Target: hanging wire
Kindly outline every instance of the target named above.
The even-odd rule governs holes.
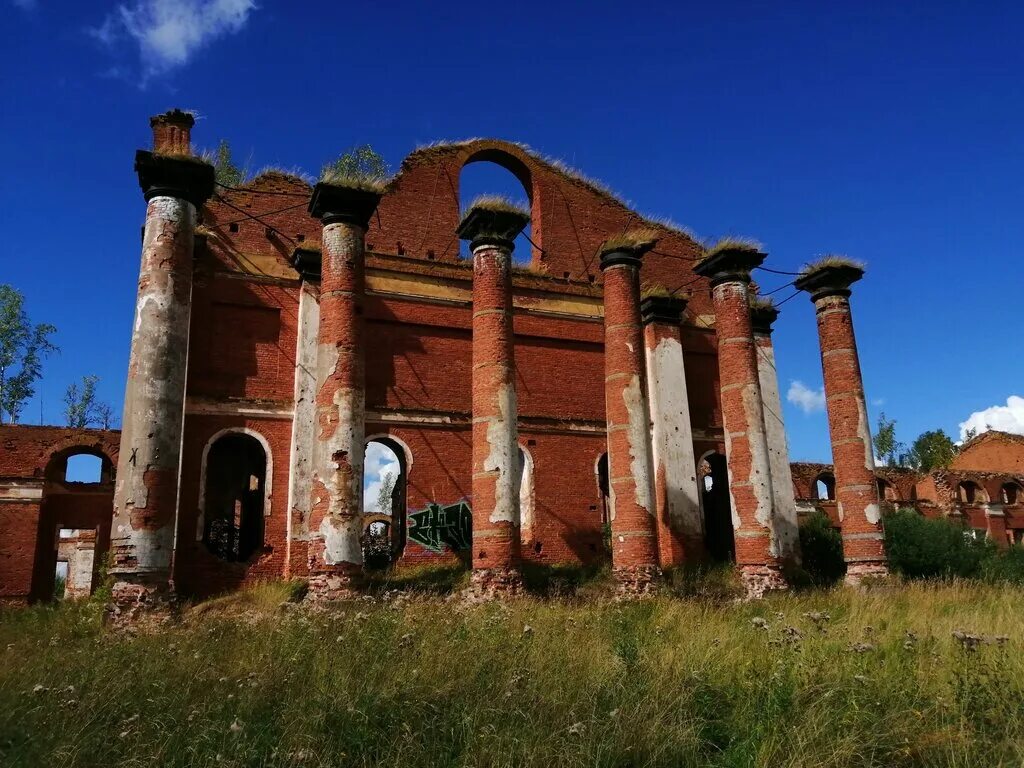
[[[792,276],[800,276],[803,272],[794,272],[778,270],[762,266],[758,266],[754,268],[757,269],[774,274]]]
[[[294,246],[296,241],[288,235],[264,221],[257,216],[247,212],[231,203],[221,196],[215,195],[218,201],[246,217],[259,223],[271,231],[276,233]]]
[[[305,201],[300,203],[271,211],[262,212],[260,216],[271,216],[299,208],[304,208],[307,204]],[[239,223],[250,219],[251,215],[248,214],[240,218],[222,222],[216,222],[216,226],[225,226],[231,224]],[[217,198],[219,202],[224,202],[223,198],[218,196]]]
[[[292,192],[268,190],[260,190],[248,188],[242,188],[226,185],[220,182],[215,182],[216,186],[235,192],[247,194],[258,194],[274,196],[283,196],[302,197],[307,199],[310,197],[309,193]]]
[[[765,297],[770,296],[790,286],[794,285],[795,280],[789,282],[774,289],[768,292],[764,293],[759,293],[759,295]]]
[[[782,301],[775,305],[776,308],[780,307],[802,292],[798,290],[792,294]]]

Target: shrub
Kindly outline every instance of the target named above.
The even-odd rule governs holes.
[[[831,521],[826,514],[817,511],[802,522],[799,528],[799,536],[803,568],[813,585],[818,586],[829,586],[842,579],[846,571],[840,531],[832,526]]]
[[[944,578],[955,577],[973,578],[980,575],[983,563],[994,556],[994,548],[990,543],[972,538],[962,525],[946,519],[928,519],[911,510],[902,509],[885,515],[884,524],[885,547],[890,566],[896,571],[910,578]]]
[[[1020,586],[1024,584],[1024,547],[1018,546],[1013,546],[1005,551],[997,552],[991,557],[983,561],[981,568],[981,577],[985,580],[993,583],[1002,582],[1009,583]]]

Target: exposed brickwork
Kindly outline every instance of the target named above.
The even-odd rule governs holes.
[[[327,598],[346,596],[352,579],[362,566],[361,535],[365,390],[365,343],[363,321],[365,284],[364,263],[366,221],[378,202],[376,194],[319,184],[310,207],[323,219],[319,338],[317,362],[316,435],[309,530],[313,533],[309,547],[310,595]]]
[[[746,579],[748,591],[756,597],[766,590],[783,587],[779,559],[772,548],[773,499],[768,448],[757,359],[757,349],[753,333],[749,300],[749,273],[724,262],[713,289],[719,348],[719,365],[722,407],[736,542],[736,560]]]
[[[0,603],[47,599],[52,595],[57,546],[57,528],[91,529],[96,535],[96,565],[109,546],[113,486],[110,476],[118,458],[119,432],[101,430],[2,425],[0,429]],[[101,457],[104,463],[101,483],[64,482],[67,457],[80,453]]]
[[[849,285],[861,276],[858,269],[848,274],[843,270],[825,270],[800,279],[797,285],[811,292],[816,312],[836,484],[836,500],[841,525],[848,580],[855,581],[862,576],[884,574],[886,570],[882,538],[881,513],[868,417],[849,300]]]
[[[643,350],[644,346],[639,303],[639,253],[613,252],[602,254],[601,268],[604,272],[605,350],[605,393],[611,502],[612,565],[616,576],[628,591],[642,592],[658,573],[657,526],[652,478],[653,465],[650,444]]]
[[[473,544],[472,561],[476,581],[490,581],[489,570],[499,575],[494,588],[506,588],[513,585],[520,558],[520,525],[517,411],[512,332],[511,282],[511,250],[506,244],[486,243],[473,248],[473,288],[472,453]]]

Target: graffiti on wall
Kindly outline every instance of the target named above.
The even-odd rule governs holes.
[[[442,552],[446,546],[456,551],[470,548],[472,543],[472,515],[468,502],[463,500],[453,504],[443,505],[431,502],[424,509],[408,514],[413,524],[408,533],[409,538],[424,547],[435,552]]]

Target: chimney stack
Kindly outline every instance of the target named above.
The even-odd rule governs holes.
[[[151,117],[150,122],[153,133],[153,151],[158,154],[191,155],[191,142],[190,133],[195,121],[194,115],[179,109],[174,109],[164,113]]]

